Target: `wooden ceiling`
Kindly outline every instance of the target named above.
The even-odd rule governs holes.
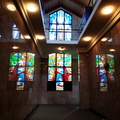
[[[48,13],[56,9],[57,8],[61,7],[66,9],[70,12],[80,17],[84,16],[83,15],[85,6],[88,6],[92,4],[92,0],[45,0],[43,1],[44,9],[45,13]]]

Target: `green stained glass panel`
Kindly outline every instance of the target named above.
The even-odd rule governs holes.
[[[56,54],[54,52],[53,54],[49,54],[49,58],[48,65],[51,66],[55,66],[55,62]]]
[[[107,60],[110,66],[110,68],[114,68],[114,55],[110,54],[105,55],[107,56]]]
[[[80,55],[78,55],[78,67],[80,67]]]
[[[13,52],[11,53],[10,54],[10,66],[16,66],[18,64],[19,54],[20,53]]]
[[[27,66],[34,66],[35,58],[35,54],[29,53],[27,53],[27,63],[26,61]]]
[[[67,66],[71,67],[71,57],[73,57],[69,54],[65,54],[64,59],[65,66]]]
[[[100,56],[98,55],[96,55],[96,67],[100,66],[99,65],[99,60]]]

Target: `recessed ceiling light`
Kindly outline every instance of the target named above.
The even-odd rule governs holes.
[[[108,38],[102,38],[101,41],[103,41],[103,42],[108,40],[106,39]]]
[[[116,50],[114,49],[109,49],[109,51],[114,52]]]
[[[11,47],[14,49],[18,49],[20,47],[16,46]]]
[[[36,5],[32,4],[28,4],[27,6],[27,10],[31,12],[33,12],[37,11],[37,9]]]
[[[16,9],[16,7],[12,4],[8,4],[7,7],[7,9],[11,11],[15,11]]]
[[[28,35],[27,35],[23,37],[25,37],[25,39],[28,39],[32,38]]]
[[[102,9],[102,13],[106,15],[112,13],[114,9],[113,6],[108,6]]]
[[[62,51],[62,50],[66,50],[65,49],[62,45],[61,47],[57,48]]]
[[[41,35],[36,35],[36,38],[41,40],[45,38],[45,36]]]
[[[87,36],[82,39],[85,41],[90,41],[92,38],[89,36]]]

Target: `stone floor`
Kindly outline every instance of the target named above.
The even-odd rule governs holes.
[[[83,110],[79,109],[79,106],[77,105],[39,105],[39,107],[31,113],[31,115],[24,120],[107,120],[105,119],[99,115],[94,112],[90,110]]]

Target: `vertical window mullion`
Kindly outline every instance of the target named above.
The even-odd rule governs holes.
[[[57,39],[57,35],[58,29],[57,31],[58,19],[57,21],[58,17],[58,12],[56,12],[56,41]]]
[[[64,31],[63,29],[64,33],[64,42],[65,40],[65,11],[64,13],[64,21],[63,26],[64,24]]]

